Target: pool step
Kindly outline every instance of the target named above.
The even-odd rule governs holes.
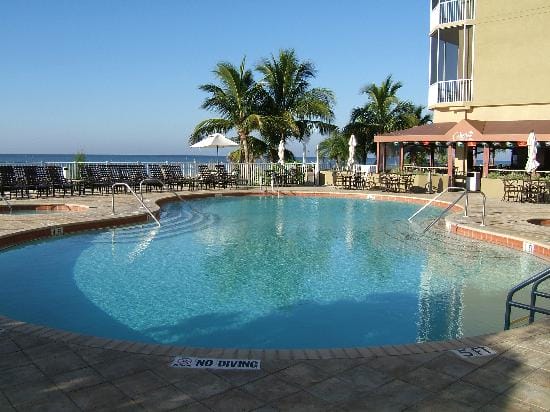
[[[208,213],[203,213],[193,209],[183,209],[175,213],[161,213],[161,228],[152,223],[116,228],[111,229],[102,233],[93,240],[93,243],[134,243],[142,241],[143,239],[153,235],[156,240],[165,239],[170,238],[185,233],[196,232],[215,225],[219,220],[219,216]]]
[[[388,225],[384,233],[387,236],[391,238],[397,243],[403,243],[412,248],[421,251],[428,252],[432,251],[436,252],[443,242],[446,247],[446,255],[458,255],[468,259],[476,258],[481,256],[497,258],[505,258],[507,255],[505,249],[493,248],[490,255],[487,254],[487,243],[471,239],[467,239],[447,231],[443,222],[441,222],[431,230],[425,233],[421,233],[424,226],[421,223],[417,226],[409,224],[409,222],[396,221],[393,225]]]

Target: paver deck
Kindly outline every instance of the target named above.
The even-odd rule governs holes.
[[[501,333],[446,342],[372,348],[288,351],[244,351],[236,355],[262,359],[262,369],[258,371],[226,371],[170,368],[169,364],[175,355],[195,353],[182,348],[111,341],[43,328],[0,317],[0,411],[145,410],[234,411],[255,410],[262,411],[293,410],[306,411],[431,410],[536,411],[550,409],[550,320],[543,319],[532,325]],[[111,199],[108,195],[15,201],[16,204],[70,203],[92,207],[84,212],[67,212],[43,215],[0,215],[0,237],[55,226],[101,221],[102,225],[111,224]],[[550,242],[550,228],[529,224],[527,218],[550,218],[550,207],[546,205],[528,205],[489,201],[485,230],[547,246]],[[116,195],[117,218],[141,216],[144,211],[137,211],[135,200],[128,195]],[[463,359],[449,349],[486,345],[496,351],[496,355]],[[449,221],[464,227],[480,228],[479,202],[471,203],[470,219],[455,214]],[[299,188],[299,192],[348,193],[325,188]],[[219,350],[203,352],[218,357],[234,357],[235,351]],[[147,194],[148,204],[156,210],[155,201],[171,194]],[[291,196],[293,188],[285,193]]]

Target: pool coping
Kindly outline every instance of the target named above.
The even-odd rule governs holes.
[[[183,356],[227,358],[242,358],[268,360],[309,360],[369,358],[375,356],[395,356],[432,353],[477,346],[497,345],[516,338],[518,334],[522,334],[524,327],[481,335],[450,340],[392,345],[341,348],[279,349],[204,348],[162,344],[151,344],[140,342],[97,337],[12,319],[0,314],[0,328],[15,332],[28,334],[62,343],[143,355]],[[0,250],[32,241],[61,235],[149,221],[151,219],[144,210],[143,213],[102,218],[59,225],[54,225],[17,232],[0,237]],[[277,193],[257,191],[211,192],[196,193],[188,192],[182,196],[166,195],[155,200],[156,208],[152,211],[157,217],[162,204],[188,199],[231,196],[297,196],[320,197],[355,198],[377,201],[395,201],[407,203],[426,204],[431,199],[411,196],[389,195],[377,193],[312,192],[294,190],[286,190]],[[486,229],[479,229],[447,221],[447,230],[459,235],[527,252],[544,258],[550,256],[550,246],[508,235],[496,234]],[[550,319],[543,319],[525,327],[536,328],[538,324],[548,328]],[[445,201],[438,201],[431,204],[438,207],[447,207],[452,203]],[[524,249],[525,241],[535,245],[529,252]],[[464,208],[454,204],[452,211],[460,211]],[[61,233],[55,232],[61,227]]]

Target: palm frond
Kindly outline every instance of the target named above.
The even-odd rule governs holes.
[[[196,143],[201,140],[208,135],[216,132],[221,133],[227,133],[233,126],[231,122],[226,119],[218,118],[202,120],[200,123],[196,125],[189,139],[189,143],[192,144]]]

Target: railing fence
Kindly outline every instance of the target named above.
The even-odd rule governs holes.
[[[430,28],[433,30],[437,25],[450,23],[473,19],[475,18],[475,0],[442,0],[432,9],[430,17]]]
[[[429,104],[441,103],[464,102],[472,100],[472,79],[460,79],[456,80],[452,80],[442,81],[435,83],[430,86],[428,100],[429,98]]]
[[[209,163],[200,163],[201,165],[206,164],[208,168],[214,170],[217,164],[223,164],[229,173],[236,173],[239,177],[243,185],[256,186],[270,184],[269,172],[274,171],[279,173],[284,170],[288,173],[295,172],[304,176],[304,183],[309,184],[316,184],[314,173],[315,169],[315,163],[287,163],[283,164],[273,163],[253,163],[245,164],[243,163],[215,162]],[[149,166],[153,164],[175,164],[180,166],[184,177],[193,177],[199,174],[199,163],[193,162],[150,162],[146,163],[128,162],[36,162],[34,163],[25,163],[25,165],[53,165],[62,167],[64,175],[67,179],[77,179],[80,177],[79,168],[84,165],[104,164],[113,165],[144,164],[148,174],[150,173]],[[15,165],[12,163],[4,163],[6,164]]]

